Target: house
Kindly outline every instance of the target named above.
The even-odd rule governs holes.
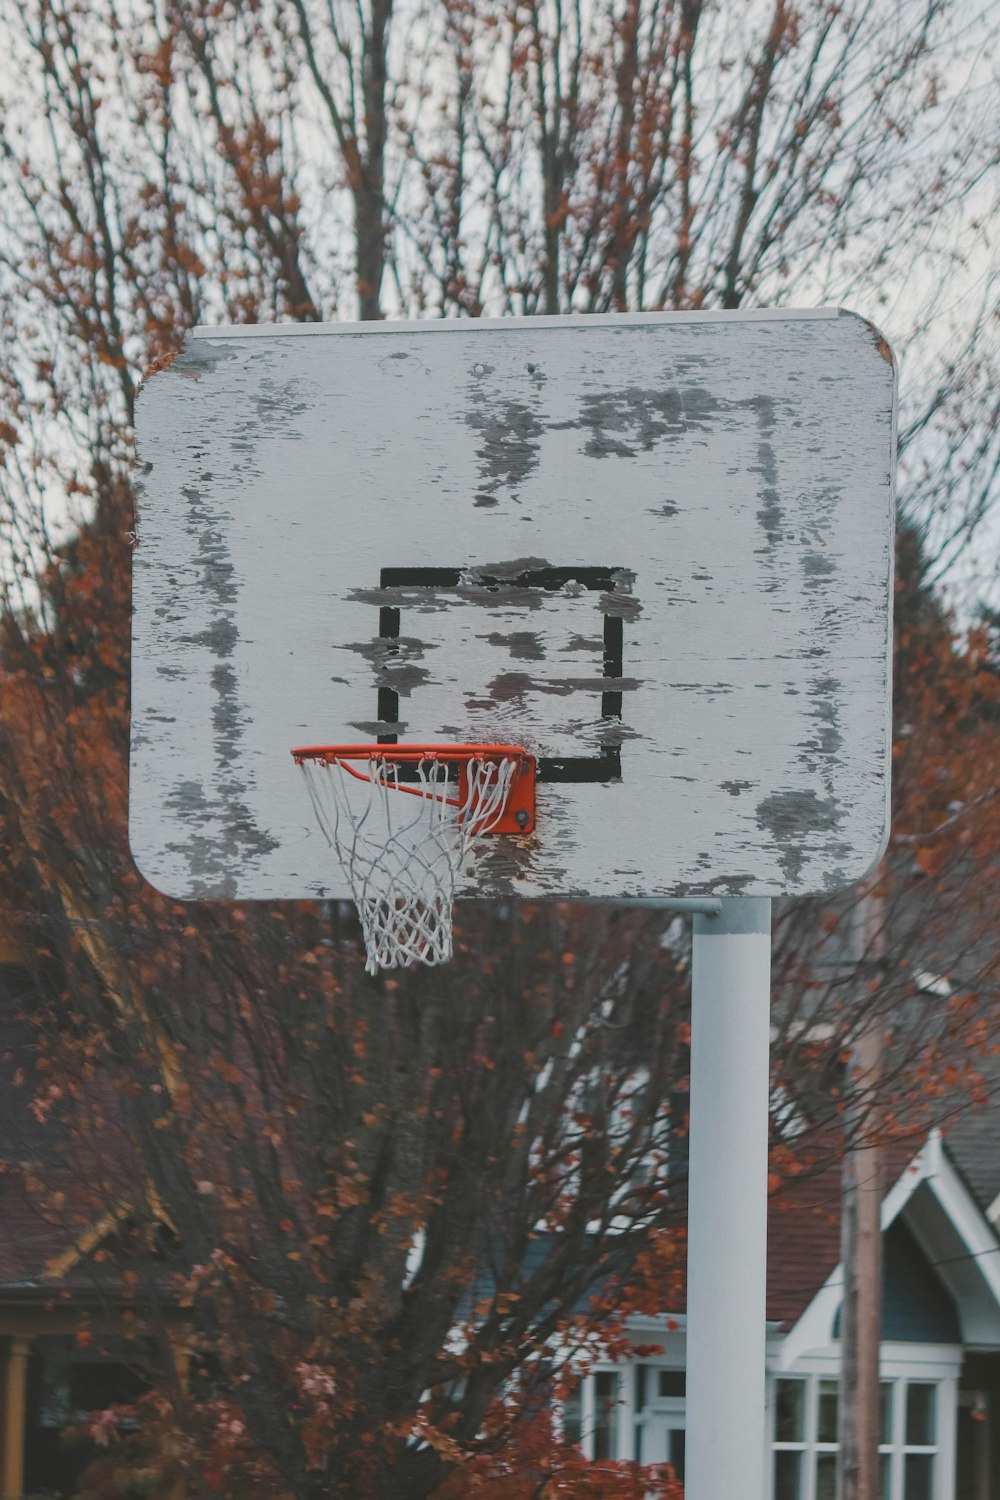
[[[938,1131],[888,1150],[883,1218],[885,1264],[882,1355],[884,1500],[994,1500],[1000,1489],[1000,1109],[964,1112],[944,1137]],[[127,1220],[86,1224],[70,1244],[12,1191],[7,1179],[0,1216],[0,1500],[42,1491],[68,1494],[89,1453],[85,1445],[67,1449],[59,1436],[76,1415],[135,1397],[137,1368],[111,1280],[102,1285],[101,1246],[128,1233]],[[773,1500],[833,1500],[835,1493],[842,1272],[839,1263],[840,1171],[836,1165],[792,1179],[772,1200],[769,1233],[767,1373],[768,1433],[766,1492]],[[663,1352],[624,1363],[598,1362],[563,1408],[564,1430],[592,1458],[672,1464],[683,1475],[685,1427],[685,1316],[683,1311],[631,1321],[634,1341]],[[14,1074],[31,1066],[32,1033],[19,1022],[18,970],[0,965],[0,1020],[5,1044],[0,1064],[0,1157],[33,1161],[67,1176],[65,1164],[44,1161],[46,1135],[28,1108],[12,1109]]]
[[[948,1138],[933,1130],[918,1150],[892,1150],[883,1207],[882,1434],[883,1500],[992,1500],[1000,1494],[1000,1236],[1000,1118],[995,1110],[965,1116]],[[839,1168],[801,1179],[774,1197],[769,1220],[767,1368],[767,1493],[771,1500],[835,1500],[843,1269],[839,1257]],[[623,1364],[596,1364],[564,1411],[564,1427],[590,1457],[670,1463],[683,1476],[685,1316],[633,1319],[629,1328],[636,1343],[662,1346],[662,1355]]]
[[[144,1384],[139,1369],[149,1352],[138,1348],[127,1306],[123,1304],[119,1270],[112,1268],[110,1250],[119,1268],[126,1264],[132,1227],[125,1212],[92,1218],[85,1204],[73,1215],[74,1170],[31,1105],[34,1089],[28,1086],[36,1059],[36,1037],[21,1013],[31,982],[17,963],[17,953],[0,943],[0,1339],[0,1500],[20,1500],[21,1495],[70,1493],[96,1448],[84,1438],[65,1442],[65,1433],[91,1413],[134,1400]],[[66,1200],[66,1215],[47,1215],[38,1208],[37,1196],[24,1191],[20,1164],[29,1161],[56,1199]],[[148,1265],[150,1245],[142,1243],[141,1261]]]

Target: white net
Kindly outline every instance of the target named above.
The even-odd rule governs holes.
[[[300,763],[319,825],[347,874],[362,925],[369,973],[421,964],[436,965],[452,956],[452,913],[456,884],[464,859],[501,819],[520,766],[517,756],[469,760],[461,784],[449,779],[448,763],[431,756],[408,763],[405,772],[396,761],[375,755],[361,761],[331,757],[301,759]]]

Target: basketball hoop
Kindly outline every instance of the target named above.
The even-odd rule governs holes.
[[[521,748],[507,745],[402,745],[365,744],[299,747],[290,752],[302,771],[319,826],[346,873],[361,920],[367,954],[366,971],[445,962],[452,955],[452,910],[457,881],[465,858],[490,834],[524,834],[534,827],[535,759]]]

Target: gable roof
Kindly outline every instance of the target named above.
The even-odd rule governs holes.
[[[970,1347],[1000,1349],[1000,1241],[944,1144],[939,1131],[934,1131],[888,1188],[882,1203],[883,1232],[902,1217],[922,1256],[924,1277],[931,1272],[955,1307],[961,1342]],[[843,1269],[838,1257],[823,1282],[793,1324],[785,1323],[788,1335],[782,1347],[782,1365],[787,1366],[808,1350],[826,1346],[834,1339],[843,1292]]]
[[[787,1328],[797,1320],[840,1262],[841,1163],[832,1160],[822,1171],[785,1181],[771,1199],[768,1230],[768,1319]],[[928,1170],[922,1156],[929,1140],[932,1152],[941,1151],[983,1221],[985,1231],[994,1222],[1000,1191],[1000,1063],[996,1064],[994,1088],[986,1077],[987,1103],[970,1106],[967,1099],[940,1131],[908,1136],[883,1147],[882,1172],[886,1199],[902,1190],[907,1199]],[[1000,1266],[1000,1245],[996,1259]]]
[[[768,1219],[767,1320],[787,1328],[796,1322],[840,1262],[840,1224],[842,1189],[842,1162],[833,1160],[821,1170],[785,1180],[770,1199]],[[885,1188],[900,1180],[919,1151],[922,1138],[908,1137],[883,1147],[881,1169]]]

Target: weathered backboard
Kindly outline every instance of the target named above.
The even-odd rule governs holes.
[[[138,399],[139,510],[135,571],[131,843],[139,868],[160,890],[182,898],[346,897],[347,883],[317,827],[290,747],[306,743],[484,741],[521,744],[540,757],[535,832],[492,838],[462,892],[608,896],[814,893],[850,883],[879,857],[887,830],[895,376],[886,342],[861,318],[830,311],[556,318],[195,330],[174,363],[149,378]]]

